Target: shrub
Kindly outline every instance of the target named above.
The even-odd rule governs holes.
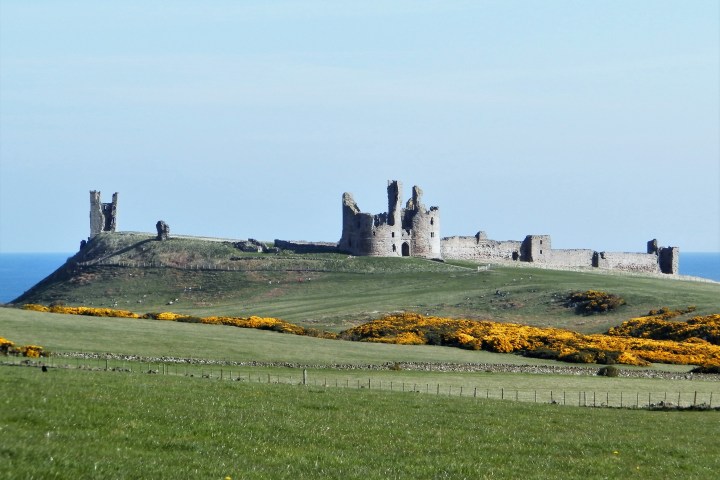
[[[589,315],[597,313],[605,313],[615,309],[626,303],[624,299],[614,294],[610,294],[604,291],[592,290],[588,290],[583,292],[580,291],[572,292],[566,297],[565,306],[575,309],[576,313],[585,315]]]
[[[30,358],[49,357],[51,352],[45,351],[43,347],[36,345],[15,346],[15,343],[0,336],[0,354],[6,355],[23,356]]]
[[[694,368],[690,371],[691,373],[708,374],[720,374],[720,365],[706,365],[702,366],[699,366]]]
[[[601,376],[614,377],[618,377],[619,375],[619,369],[616,367],[611,365],[609,366],[605,366],[599,369],[597,373],[597,375]]]

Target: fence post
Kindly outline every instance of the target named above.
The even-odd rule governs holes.
[[[695,391],[694,394],[693,406],[696,406],[697,404],[697,391]]]
[[[307,385],[307,369],[303,369],[303,376],[302,383],[303,385]]]

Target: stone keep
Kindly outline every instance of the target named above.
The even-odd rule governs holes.
[[[101,191],[90,191],[90,239],[102,232],[115,232],[116,228],[117,212],[117,198],[118,194],[116,191],[112,197],[112,202],[108,203],[101,203]]]
[[[340,251],[360,256],[378,256],[391,257],[410,256],[428,258],[442,258],[440,239],[440,221],[439,210],[436,206],[426,209],[422,202],[422,190],[414,185],[412,196],[403,208],[401,203],[402,193],[402,184],[397,181],[389,181],[387,189],[389,211],[375,215],[361,212],[351,194],[346,192],[342,198],[343,225],[342,236],[338,245]]]

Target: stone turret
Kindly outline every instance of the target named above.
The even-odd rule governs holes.
[[[117,219],[117,204],[118,194],[116,191],[112,197],[112,202],[108,203],[101,203],[101,191],[90,191],[90,239],[102,232],[115,232]]]

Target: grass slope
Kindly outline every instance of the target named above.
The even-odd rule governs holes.
[[[715,405],[719,399],[717,384],[699,378],[676,380],[665,378],[610,378],[591,375],[547,375],[488,372],[433,372],[406,370],[368,371],[365,366],[400,363],[487,364],[507,364],[541,366],[569,366],[564,363],[513,355],[435,346],[396,345],[328,340],[263,331],[223,326],[129,319],[88,317],[24,311],[15,309],[0,309],[0,334],[20,344],[39,344],[55,352],[113,353],[154,358],[169,357],[204,359],[226,362],[268,362],[318,366],[308,370],[311,382],[332,385],[371,381],[373,385],[418,385],[424,389],[440,384],[443,391],[450,389],[457,394],[462,387],[466,395],[474,389],[491,390],[491,395],[499,398],[501,389],[521,392],[519,396],[532,397],[537,390],[540,402],[549,399],[551,390],[557,395],[566,390],[576,404],[577,392],[597,392],[600,404],[605,394],[618,395],[621,391],[634,400],[638,393],[644,401],[650,393],[655,402],[668,398],[674,402],[679,393],[688,403],[698,391],[698,402],[707,402],[712,391]],[[269,375],[283,381],[299,383],[302,373],[301,368],[261,367],[224,367],[226,377],[232,370],[235,375],[265,378]],[[172,374],[195,374],[210,373],[218,377],[223,366],[195,368],[182,365],[169,368]],[[691,366],[655,365],[651,368],[618,366],[625,369],[645,371],[663,370],[680,374],[689,370]],[[62,358],[49,360],[51,364],[77,366],[79,362]],[[153,366],[133,365],[134,370],[161,369],[158,359]],[[336,364],[361,366],[356,370],[338,370],[332,368]],[[82,363],[95,368],[104,368],[106,362],[99,360]],[[587,366],[593,374],[596,367]]]
[[[419,259],[352,257],[336,254],[265,254],[243,253],[226,243],[182,238],[157,243],[148,236],[124,234],[105,234],[97,237],[81,252],[53,275],[18,299],[17,303],[62,301],[69,305],[109,306],[143,313],[168,310],[193,315],[273,316],[304,325],[334,330],[340,330],[394,311],[415,311],[432,315],[487,319],[569,328],[586,333],[600,332],[629,318],[663,306],[678,308],[696,305],[698,315],[720,312],[720,284],[593,272],[558,271],[516,266],[495,267],[478,271],[477,265],[465,262],[441,263]],[[608,315],[580,317],[561,305],[563,297],[572,290],[601,289],[622,296],[628,304]]]
[[[31,368],[0,367],[3,387],[0,391],[0,426],[4,440],[0,449],[3,478],[243,478],[247,479],[286,478],[416,478],[671,478],[712,479],[720,469],[717,412],[654,412],[631,410],[600,410],[364,390],[328,389],[283,385],[266,385],[193,378],[51,369],[47,374]]]

